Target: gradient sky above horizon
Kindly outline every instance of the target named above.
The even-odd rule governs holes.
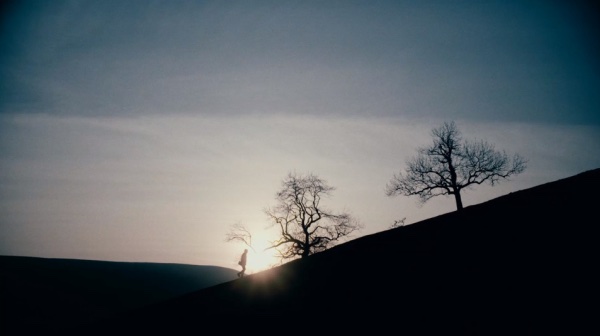
[[[326,207],[351,213],[366,227],[358,236],[386,230],[398,218],[413,223],[456,209],[451,198],[437,198],[420,207],[415,198],[384,196],[385,185],[419,146],[430,144],[430,130],[449,120],[456,121],[465,138],[487,140],[503,151],[520,154],[529,160],[527,171],[494,187],[479,186],[463,193],[465,206],[600,167],[600,60],[598,10],[584,1],[105,1],[16,1],[3,4],[0,25],[0,254],[9,255],[215,265],[237,269],[237,259],[245,246],[223,241],[231,224],[242,223],[252,230],[258,248],[269,236],[264,208],[275,205],[275,193],[287,172],[315,173],[337,188]],[[250,254],[249,271],[259,270],[258,262]]]

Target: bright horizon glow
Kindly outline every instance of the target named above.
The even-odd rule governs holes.
[[[248,249],[246,274],[248,275],[260,272],[272,268],[280,263],[273,249],[266,249],[270,246],[267,237],[272,235],[268,232],[264,231],[262,232],[258,231],[253,233],[252,240],[252,247],[244,246],[238,243],[239,249],[241,251],[246,248]],[[238,270],[242,268],[238,266]]]
[[[250,117],[233,120],[193,117],[90,118],[38,116],[16,116],[1,119],[7,126],[4,135],[17,140],[18,154],[14,159],[2,161],[4,177],[4,194],[0,214],[0,254],[8,254],[104,260],[170,262],[220,266],[238,269],[237,261],[244,247],[224,242],[225,234],[233,223],[246,223],[254,236],[257,255],[249,260],[248,269],[253,272],[267,268],[274,260],[260,252],[276,229],[268,230],[264,207],[275,205],[275,193],[279,190],[281,181],[290,170],[315,173],[337,188],[331,197],[323,200],[324,206],[337,211],[347,210],[366,226],[355,237],[385,230],[397,219],[407,217],[407,225],[455,209],[452,198],[438,197],[419,208],[414,198],[403,197],[389,198],[383,192],[385,184],[417,147],[428,144],[430,126],[438,121],[408,121],[400,119],[373,120],[352,118],[324,120],[317,117]],[[513,123],[477,124],[458,120],[458,125],[467,138],[486,138],[498,148],[520,153],[529,160],[529,167],[524,173],[494,187],[480,186],[464,193],[465,207],[511,192],[572,175],[599,166],[600,147],[588,145],[600,130],[591,126],[550,126]],[[304,132],[304,146],[292,152],[287,149],[294,143],[284,135]],[[553,146],[547,146],[548,138],[555,141]]]
[[[266,251],[259,250],[255,251],[249,248],[248,258],[247,273],[252,274],[269,269],[277,265],[278,265],[278,260],[274,256],[270,254]]]

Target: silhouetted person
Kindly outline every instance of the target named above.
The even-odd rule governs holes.
[[[246,248],[241,256],[240,260],[238,263],[242,268],[242,269],[238,274],[237,273],[238,277],[243,277],[245,274],[247,258],[247,254],[248,250]]]

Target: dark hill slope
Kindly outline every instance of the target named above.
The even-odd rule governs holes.
[[[173,332],[218,326],[254,332],[276,330],[286,333],[357,333],[367,331],[375,334],[392,332],[400,334],[404,332],[440,335],[539,335],[562,326],[574,331],[580,324],[572,324],[572,317],[586,319],[582,303],[590,298],[597,251],[593,227],[597,221],[599,203],[596,194],[600,188],[600,168],[575,176],[506,195],[493,200],[407,226],[362,237],[302,260],[294,261],[274,269],[215,286],[86,328],[85,333],[93,330],[103,334],[120,334],[165,331]]]
[[[237,278],[236,270],[213,266],[186,265],[182,264],[115,262],[67,259],[54,259],[8,256],[0,256],[0,333],[14,331],[22,334],[28,331],[61,328],[80,324],[175,297]]]

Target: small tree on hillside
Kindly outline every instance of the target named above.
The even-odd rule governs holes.
[[[389,229],[397,228],[403,226],[405,226],[406,217],[403,218],[398,220],[394,220],[394,223],[390,225]]]
[[[504,151],[496,151],[494,146],[484,141],[474,142],[463,140],[459,131],[454,122],[446,122],[440,127],[432,130],[433,144],[428,147],[418,149],[418,155],[408,162],[404,174],[400,173],[396,174],[386,186],[386,196],[393,196],[401,195],[410,196],[417,195],[423,204],[433,197],[443,195],[453,195],[456,202],[457,210],[463,210],[463,205],[460,193],[465,189],[478,184],[488,183],[493,186],[501,180],[524,171],[526,167],[526,161],[516,153],[511,160]]]
[[[242,223],[236,223],[232,225],[231,224],[229,232],[226,233],[225,242],[232,242],[236,241],[241,243],[255,251],[252,245],[252,236],[250,232]]]
[[[334,214],[323,207],[321,203],[323,197],[330,195],[335,188],[330,186],[323,180],[312,174],[301,176],[291,173],[282,181],[281,190],[276,193],[278,203],[275,207],[264,210],[271,222],[271,226],[278,228],[280,236],[276,241],[271,242],[270,248],[276,249],[282,259],[291,259],[299,256],[303,258],[315,253],[325,250],[341,240],[348,237],[354,232],[360,229],[361,225],[347,213]]]

